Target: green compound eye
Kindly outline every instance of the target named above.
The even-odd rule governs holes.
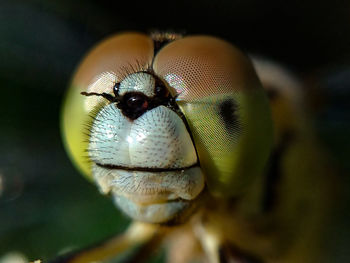
[[[230,44],[217,38],[206,36],[189,36],[166,45],[155,57],[153,64],[154,71],[170,85],[176,91],[178,104],[186,119],[195,144],[201,168],[205,174],[208,188],[212,195],[224,197],[234,197],[245,191],[247,186],[262,172],[270,151],[272,142],[272,125],[268,102],[263,89],[250,62],[240,51]]]
[[[153,42],[148,36],[137,33],[127,33],[110,37],[91,50],[78,67],[73,77],[65,98],[62,111],[61,124],[63,136],[66,148],[73,162],[82,173],[92,181],[91,163],[87,153],[89,138],[89,128],[92,123],[92,118],[96,116],[98,109],[102,109],[109,102],[102,97],[94,96],[85,97],[80,92],[88,92],[105,93],[114,96],[114,86],[126,76],[128,72],[146,69],[151,62],[153,57]]]
[[[141,221],[153,223],[163,223],[181,220],[189,215],[198,204],[200,195],[208,189],[211,195],[221,197],[235,197],[241,194],[263,170],[271,149],[272,139],[272,126],[268,102],[264,91],[249,60],[231,44],[217,38],[206,36],[191,36],[178,39],[166,44],[159,50],[155,50],[154,40],[146,35],[135,33],[123,33],[110,38],[102,42],[87,55],[77,70],[67,94],[63,110],[62,127],[67,149],[73,161],[85,176],[95,181],[103,193],[111,193],[117,205],[132,218]]]

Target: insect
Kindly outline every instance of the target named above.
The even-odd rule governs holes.
[[[134,220],[125,234],[92,248],[62,257],[57,262],[91,262],[116,256],[136,244],[141,245],[141,255],[167,241],[169,262],[305,262],[321,262],[326,256],[321,253],[323,229],[332,193],[327,178],[329,168],[325,157],[319,149],[301,112],[302,104],[297,91],[298,85],[285,71],[273,64],[267,64],[262,60],[255,60],[254,66],[249,58],[228,42],[211,36],[183,36],[166,33],[156,33],[150,36],[139,33],[121,33],[106,39],[89,52],[75,73],[64,104],[62,126],[66,146],[72,160],[84,175],[95,182],[102,193],[110,195],[118,208]]]

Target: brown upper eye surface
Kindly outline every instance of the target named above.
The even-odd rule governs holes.
[[[138,33],[125,33],[108,38],[102,42],[98,46],[91,50],[89,54],[80,65],[73,80],[73,85],[77,85],[81,87],[81,89],[86,89],[96,77],[105,72],[113,72],[116,76],[116,80],[119,80],[132,71],[140,71],[146,69],[151,64],[153,56],[153,41],[149,36]],[[90,90],[90,92],[94,92],[94,90]]]
[[[253,69],[249,60],[237,49],[225,41],[213,37],[205,36],[192,36],[177,40],[163,47],[155,57],[153,67],[155,73],[169,82],[170,86],[174,87],[180,94],[179,99],[190,100],[215,94],[231,92],[234,90],[250,89],[252,87],[259,87],[259,83],[254,73],[252,74]]]

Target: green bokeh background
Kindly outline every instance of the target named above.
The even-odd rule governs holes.
[[[88,245],[116,233],[121,233],[129,221],[116,210],[111,201],[99,194],[96,188],[79,175],[70,162],[63,148],[59,128],[59,115],[62,99],[74,68],[82,57],[93,44],[112,33],[129,30],[146,32],[153,29],[168,30],[198,34],[212,34],[231,41],[245,51],[270,57],[287,65],[309,84],[308,97],[319,136],[341,167],[344,184],[350,185],[348,173],[350,166],[348,160],[350,153],[349,125],[350,107],[348,103],[350,96],[350,3],[343,1],[260,1],[256,0],[212,1],[145,1],[141,2],[125,1],[11,0],[0,0],[0,7],[0,231],[0,256],[10,251],[21,251],[30,259],[49,259],[64,249]],[[344,217],[340,221],[337,234],[342,236],[337,255],[345,255],[347,250],[346,244],[350,240],[348,228],[349,210],[339,211]]]

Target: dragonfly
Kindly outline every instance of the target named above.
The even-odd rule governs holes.
[[[135,32],[125,32],[111,36],[94,47],[85,57],[77,68],[65,98],[62,114],[62,132],[67,152],[79,171],[89,180],[94,182],[101,193],[110,196],[121,211],[133,220],[124,233],[92,246],[60,256],[51,262],[101,262],[119,257],[137,246],[137,251],[125,258],[125,262],[145,262],[158,247],[166,246],[167,262],[210,262],[328,262],[327,225],[331,223],[332,205],[337,199],[337,182],[334,178],[334,168],[327,153],[321,148],[306,113],[303,86],[293,74],[276,62],[245,54],[229,42],[212,36],[203,35],[185,36],[173,33],[153,33],[149,35]]]

